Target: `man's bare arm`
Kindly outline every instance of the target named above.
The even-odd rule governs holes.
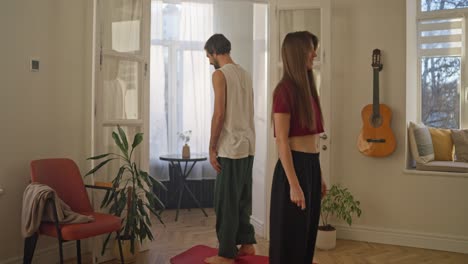
[[[216,171],[220,172],[221,168],[219,164],[216,159],[219,139],[223,125],[225,116],[226,94],[226,81],[224,75],[221,71],[218,70],[213,73],[212,82],[213,80],[214,98],[214,109],[211,126],[211,133],[209,150],[210,154],[210,162]]]

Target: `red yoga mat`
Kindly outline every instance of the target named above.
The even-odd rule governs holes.
[[[217,249],[202,245],[197,245],[180,254],[171,258],[170,261],[171,264],[205,264],[204,259],[211,256],[217,255],[218,251]],[[264,256],[244,256],[236,258],[235,263],[238,264],[268,264],[269,262],[268,257]]]

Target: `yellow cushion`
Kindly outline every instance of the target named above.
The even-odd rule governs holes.
[[[429,128],[429,132],[430,132],[433,144],[434,150],[434,160],[439,161],[453,161],[453,141],[451,135],[451,129]]]

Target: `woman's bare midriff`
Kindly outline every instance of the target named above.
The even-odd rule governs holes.
[[[291,137],[289,139],[289,145],[291,149],[291,150],[300,152],[311,153],[317,153],[320,151],[319,146],[320,141],[319,134],[314,134],[316,135],[307,135],[303,136]]]

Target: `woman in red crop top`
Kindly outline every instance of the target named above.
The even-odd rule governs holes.
[[[313,62],[318,44],[318,38],[310,32],[302,31],[287,34],[282,45],[283,77],[275,89],[273,97],[272,117],[279,156],[274,173],[271,193],[270,214],[270,264],[282,264],[286,263],[305,264],[312,264],[319,219],[321,199],[326,191],[326,185],[322,179],[319,158],[319,133],[324,132],[321,108],[312,70]]]

